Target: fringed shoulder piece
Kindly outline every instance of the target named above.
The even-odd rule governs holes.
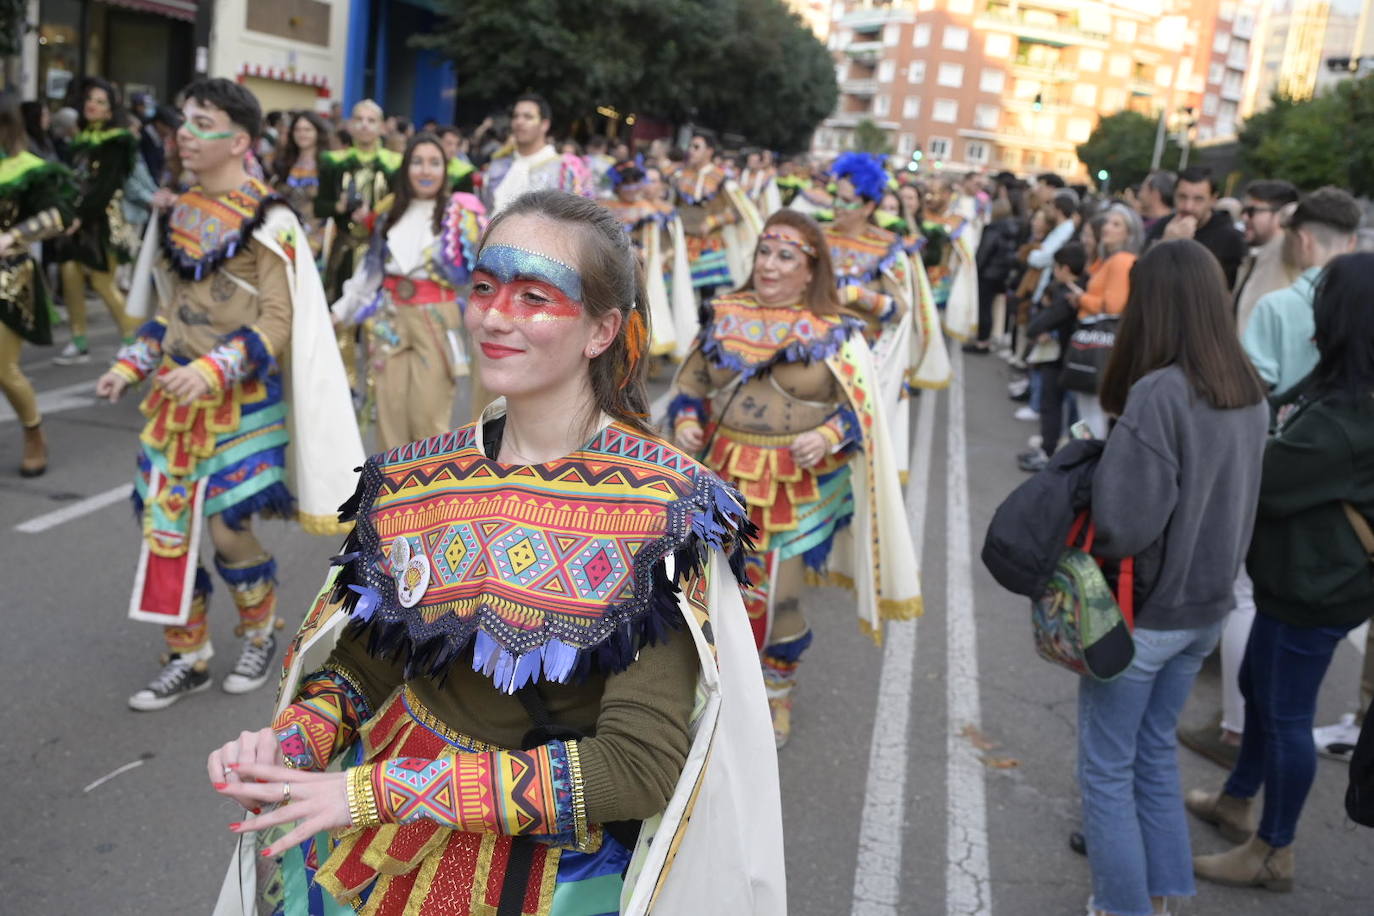
[[[751,291],[743,291],[716,298],[706,309],[699,340],[702,351],[713,364],[739,372],[747,379],[763,372],[780,363],[795,362],[807,363],[825,359],[837,352],[849,336],[863,328],[862,321],[848,316],[820,316],[801,305],[775,307],[761,305]]]
[[[505,465],[491,459],[481,450],[476,423],[375,456],[364,465],[356,494],[343,508],[342,519],[357,521],[343,552],[336,594],[374,655],[405,658],[407,676],[443,676],[454,663],[469,663],[507,693],[535,681],[578,682],[594,671],[609,675],[629,667],[639,651],[683,623],[677,600],[682,581],[704,566],[711,549],[726,550],[736,575],[744,581],[743,559],[753,533],[739,495],[695,461],[664,442],[613,422],[580,449],[561,459],[538,466]],[[664,559],[674,557],[671,578]]]
[[[450,197],[445,209],[436,257],[440,270],[447,282],[456,287],[467,284],[476,261],[477,247],[487,222],[485,205],[471,193],[457,192]]]
[[[207,195],[198,184],[178,198],[164,228],[161,241],[163,252],[175,271],[186,280],[202,280],[241,250],[264,220],[273,205],[289,206],[283,197],[261,180],[251,177],[243,186],[227,194],[215,196]]]

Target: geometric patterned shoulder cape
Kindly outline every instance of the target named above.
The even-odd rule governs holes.
[[[385,452],[366,461],[355,496],[343,508],[342,518],[357,520],[343,552],[334,598],[350,613],[352,632],[364,635],[373,655],[405,658],[407,676],[441,676],[471,648],[471,665],[508,693],[536,681],[578,682],[594,670],[606,675],[626,669],[641,648],[681,624],[677,598],[682,581],[704,565],[711,549],[724,549],[739,579],[751,529],[738,494],[701,465],[668,444],[613,421],[575,452],[544,465],[507,465],[488,458],[477,422]],[[671,579],[663,561],[670,555],[675,559]]]

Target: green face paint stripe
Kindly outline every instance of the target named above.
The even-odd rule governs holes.
[[[219,140],[232,138],[238,131],[234,130],[222,131],[204,131],[199,128],[192,122],[188,120],[184,124],[187,131],[199,139],[204,140]]]

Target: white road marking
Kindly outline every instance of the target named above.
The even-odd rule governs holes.
[[[906,800],[907,769],[910,757],[907,745],[916,651],[917,621],[892,621],[887,625],[861,821],[851,913],[855,916],[896,916],[900,912],[911,912],[910,902],[900,907],[903,837]],[[918,398],[916,431],[905,503],[915,543],[923,546],[937,393],[929,390]]]
[[[137,759],[118,768],[92,782],[83,789],[83,793],[88,793],[103,784],[126,772],[144,764],[145,759]]]
[[[95,395],[96,378],[39,393],[37,397],[37,403],[40,413],[46,416],[54,413],[93,406],[98,400]],[[0,423],[16,421],[18,417],[8,403],[0,403]]]
[[[953,380],[950,387],[947,445],[947,582],[945,615],[947,627],[946,668],[947,702],[947,794],[946,913],[950,916],[989,916],[992,912],[985,791],[985,770],[977,749],[963,734],[965,728],[980,729],[979,669],[972,572],[966,433],[965,396],[961,348],[951,346]]]
[[[15,526],[16,531],[31,534],[40,533],[129,498],[132,487],[132,483],[123,483],[107,491],[86,498],[49,513],[41,515]]]

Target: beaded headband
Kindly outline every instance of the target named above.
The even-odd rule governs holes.
[[[804,253],[813,258],[817,255],[816,249],[810,244],[776,232],[765,232],[761,234],[760,239],[764,240],[780,242],[791,245],[799,249]]]

